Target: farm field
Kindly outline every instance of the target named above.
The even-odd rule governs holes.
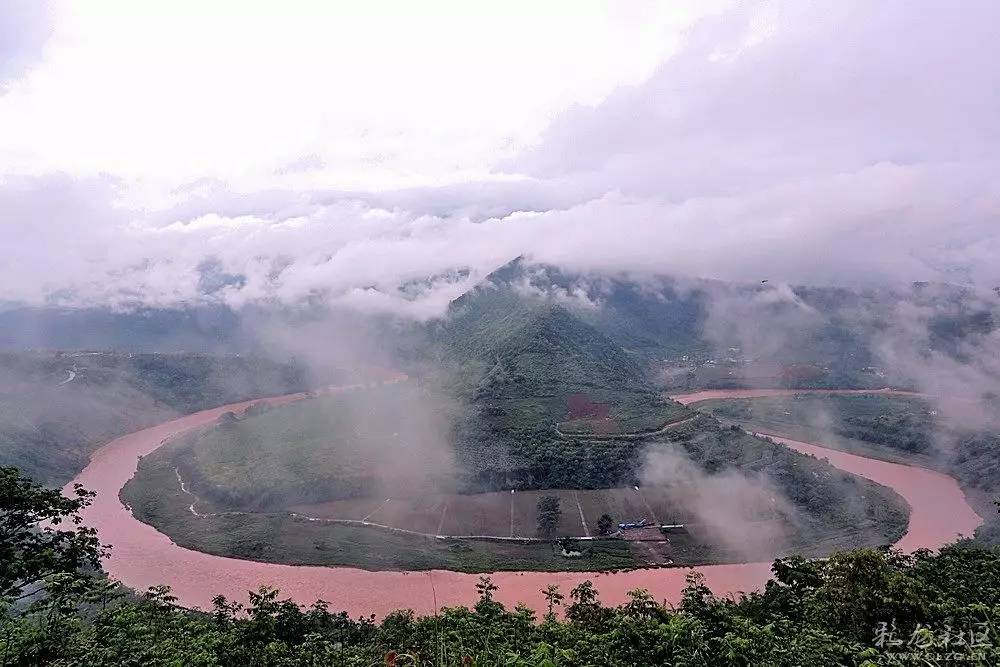
[[[222,513],[226,508],[207,501],[195,502],[202,516],[193,517],[187,509],[192,498],[180,490],[173,468],[165,461],[148,460],[141,465],[138,477],[121,492],[136,512],[168,530],[180,544],[206,552],[267,561],[303,564],[356,565],[371,569],[424,569],[441,567],[465,571],[512,569],[564,570],[629,568],[644,565],[691,565],[701,563],[738,561],[742,554],[719,546],[696,524],[689,531],[664,535],[655,527],[626,530],[622,539],[599,539],[596,527],[598,517],[607,512],[616,522],[637,520],[649,514],[618,516],[615,512],[647,510],[647,504],[664,512],[663,487],[620,488],[601,490],[548,490],[475,494],[418,494],[411,497],[355,499],[293,506],[286,509],[303,516],[294,517],[283,513],[251,512]],[[577,541],[574,546],[583,553],[578,559],[558,556],[559,546],[549,541],[525,542],[454,538],[458,535],[510,537],[512,512],[514,537],[536,537],[537,501],[548,494],[560,498],[561,518],[555,537],[585,537],[588,531],[594,539]],[[369,522],[370,526],[309,521],[306,517]],[[428,535],[390,532],[378,526],[386,526]],[[453,536],[438,539],[429,535]]]
[[[256,511],[274,510],[296,504],[335,498],[373,497],[384,500],[395,487],[431,484],[451,471],[450,456],[441,443],[445,439],[437,421],[444,418],[440,411],[430,410],[426,393],[412,382],[401,382],[363,388],[341,394],[325,395],[272,409],[262,405],[239,416],[226,414],[213,426],[191,434],[171,446],[169,451],[186,479],[200,494],[236,509]]]
[[[651,522],[682,523],[692,518],[672,503],[665,487],[628,487],[599,490],[571,489],[491,492],[476,494],[427,494],[398,497],[341,500],[290,506],[290,511],[307,516],[319,518],[364,521],[420,533],[455,536],[537,537],[537,504],[542,497],[553,496],[559,498],[561,517],[555,533],[557,537],[597,537],[597,521],[605,513],[612,517],[614,523],[637,521],[644,518]]]
[[[157,525],[181,546],[212,554],[277,563],[359,567],[370,570],[409,570],[446,569],[465,572],[490,572],[504,570],[583,571],[629,569],[641,566],[646,562],[637,558],[628,541],[612,539],[578,542],[581,556],[572,558],[561,557],[559,545],[551,542],[521,542],[466,539],[440,539],[385,530],[374,526],[328,523],[290,516],[286,513],[242,512],[193,516],[188,509],[191,499],[177,485],[174,469],[166,461],[143,460],[136,477],[126,485],[121,494],[136,514]],[[298,507],[316,513],[323,511],[329,518],[360,519],[385,501],[346,501]],[[405,506],[391,502],[380,509],[400,507],[400,518],[406,515]],[[421,516],[441,520],[433,511],[427,511]],[[370,521],[375,522],[379,515],[373,512]],[[509,497],[506,514],[509,528]],[[419,521],[408,525],[420,527]],[[395,520],[386,514],[384,520]],[[409,508],[421,507],[416,503]]]

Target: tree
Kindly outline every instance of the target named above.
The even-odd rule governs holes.
[[[798,556],[776,560],[773,577],[762,590],[735,597],[715,597],[701,574],[690,574],[679,606],[662,604],[644,590],[629,590],[626,603],[612,608],[601,603],[596,585],[586,580],[564,597],[555,584],[541,590],[548,607],[541,625],[524,605],[510,610],[496,599],[497,585],[487,576],[480,577],[475,607],[445,607],[426,617],[408,610],[392,612],[378,625],[373,616],[356,620],[320,601],[306,609],[266,587],[250,593],[247,605],[215,597],[212,615],[180,608],[167,587],[155,586],[142,596],[115,596],[112,584],[80,575],[77,567],[89,567],[101,552],[94,536],[75,521],[92,495],[78,488],[71,499],[37,486],[12,469],[0,468],[0,567],[6,599],[0,599],[0,667],[19,665],[377,665],[381,664],[634,665],[824,665],[939,664],[942,649],[962,664],[1000,664],[1000,639],[996,632],[996,610],[1000,608],[1000,551],[965,540],[933,553],[925,550],[909,555],[887,549],[859,549],[812,561]],[[10,596],[35,590],[34,580],[44,582],[44,596],[29,605],[9,604]],[[58,526],[66,521],[74,528],[60,538]],[[546,511],[558,510],[558,502],[544,502]],[[565,621],[556,617],[559,606],[565,609]]]
[[[474,607],[476,612],[486,617],[495,616],[499,616],[504,610],[503,605],[494,599],[494,594],[499,588],[492,580],[490,576],[481,576],[478,583],[476,585],[476,589],[479,594],[479,600]]]
[[[544,617],[547,622],[553,622],[556,620],[555,607],[561,605],[564,599],[564,595],[560,591],[559,585],[551,584],[541,591],[547,602],[547,611]]]
[[[598,518],[597,527],[598,533],[603,536],[611,535],[614,523],[612,518],[609,514],[605,513]]]
[[[544,496],[539,501],[537,505],[537,521],[539,534],[545,538],[549,538],[553,535],[561,517],[560,502],[559,498],[554,496]]]
[[[600,602],[596,587],[590,580],[586,580],[570,591],[571,604],[566,608],[566,617],[572,622],[591,629],[595,629],[602,625],[611,614],[611,610],[603,606]]]
[[[258,401],[251,404],[242,412],[245,417],[254,417],[268,412],[271,408],[270,404],[264,401]]]
[[[41,588],[46,581],[61,575],[62,586],[66,585],[66,577],[84,577],[82,570],[99,568],[104,551],[94,529],[83,526],[79,512],[90,504],[95,494],[75,485],[71,497],[64,496],[60,491],[45,488],[22,475],[15,466],[0,467],[0,600],[17,600],[28,596]]]

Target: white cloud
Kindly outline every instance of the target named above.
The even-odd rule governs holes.
[[[588,173],[609,187],[635,194],[653,194],[674,199],[749,191],[789,178],[853,171],[882,162],[905,164],[996,161],[1000,135],[1000,73],[993,65],[1000,54],[997,4],[988,2],[954,3],[893,1],[874,4],[861,2],[748,4],[694,28],[684,48],[643,84],[622,88],[597,107],[569,109],[545,131],[542,141],[531,151],[512,160],[511,168],[540,176]],[[732,54],[720,59],[712,56],[723,50]]]
[[[215,177],[256,186],[291,183],[357,188],[450,182],[485,173],[496,157],[507,155],[544,126],[551,115],[572,102],[594,103],[622,82],[640,80],[677,41],[677,34],[701,8],[694,2],[675,3],[667,10],[653,6],[633,17],[608,22],[609,8],[602,2],[503,3],[490,5],[441,0],[427,3],[391,2],[353,3],[173,2],[151,3],[117,2],[61,3],[47,57],[0,102],[0,152],[12,168],[35,171],[55,168],[78,173],[109,171],[140,186]],[[309,155],[320,169],[287,170]]]
[[[0,96],[6,91],[8,81],[19,77],[41,57],[42,50],[52,28],[51,9],[48,0],[4,0],[0,5]]]
[[[1000,283],[1000,168],[1000,74],[997,69],[996,4],[885,3],[743,5],[703,22],[650,78],[600,99],[614,84],[637,79],[660,54],[673,53],[671,38],[692,10],[663,15],[648,25],[642,12],[608,22],[600,5],[539,10],[507,5],[481,13],[435,4],[426,14],[378,4],[358,15],[271,14],[219,4],[203,14],[181,4],[150,11],[99,5],[65,7],[45,60],[0,99],[1,124],[0,154],[27,173],[60,168],[73,176],[10,177],[0,185],[0,223],[10,261],[0,264],[0,299],[31,302],[176,304],[200,300],[297,303],[321,297],[375,311],[398,310],[420,318],[441,312],[449,294],[520,253],[571,268],[673,273],[740,280],[857,285],[937,279],[989,287]],[[519,150],[556,110],[571,104],[529,150]],[[407,284],[469,270],[413,293]],[[82,178],[97,169],[115,176]]]

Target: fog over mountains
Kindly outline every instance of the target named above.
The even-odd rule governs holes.
[[[31,111],[74,95],[70,80],[81,62],[128,68],[108,50],[123,37],[111,16],[13,3],[2,9],[31,29],[6,42],[0,119],[10,130],[0,142],[0,235],[0,345],[9,348],[99,348],[225,352],[267,349],[280,359],[298,354],[333,365],[353,355],[392,366],[473,286],[499,283],[523,296],[563,305],[673,383],[686,372],[682,364],[739,358],[739,376],[778,377],[796,363],[818,367],[831,382],[861,373],[942,393],[989,394],[997,390],[1000,191],[995,147],[1000,136],[995,4],[972,1],[960,13],[934,2],[837,3],[835,7],[776,2],[636,14],[616,19],[636,22],[618,50],[621,78],[595,74],[587,88],[566,79],[562,98],[541,96],[531,121],[508,133],[499,109],[529,109],[528,87],[555,91],[550,71],[523,63],[524,81],[496,87],[494,106],[467,100],[499,134],[482,131],[482,146],[444,167],[425,147],[429,132],[441,146],[466,140],[469,126],[454,121],[461,85],[435,102],[444,129],[392,125],[412,118],[401,108],[383,118],[393,132],[339,119],[337,128],[370,147],[391,134],[394,148],[375,155],[345,157],[343,136],[318,128],[301,153],[277,156],[241,123],[223,123],[216,111],[198,116],[166,115],[179,98],[227,109],[247,93],[238,83],[224,95],[197,86],[200,69],[184,59],[166,65],[135,45],[135,68],[121,73],[171,74],[161,89],[140,77],[134,85],[164,104],[160,113],[127,96],[61,146],[42,134]],[[339,52],[316,46],[331,80],[299,87],[316,108],[250,116],[267,136],[289,139],[293,127],[332,127],[335,107],[321,87],[352,80],[359,94],[341,102],[360,113],[374,103],[342,69]],[[482,80],[463,70],[406,71],[378,69],[383,84],[405,79],[397,95],[412,93],[412,80]],[[280,90],[282,69],[261,68],[258,86]],[[271,28],[265,16],[249,12],[246,30],[264,37]],[[159,39],[149,24],[134,16],[135,39]],[[305,30],[308,16],[290,12],[277,22]],[[547,47],[527,31],[524,55]],[[213,130],[229,144],[191,141]],[[175,137],[171,145],[157,140],[158,124]],[[206,34],[224,14],[204,16]],[[581,43],[567,41],[567,53],[587,52]],[[110,119],[141,124],[114,131]],[[209,44],[193,34],[192,54]],[[470,64],[489,57],[471,48]],[[573,20],[598,12],[586,5]],[[357,56],[374,47],[357,43]]]

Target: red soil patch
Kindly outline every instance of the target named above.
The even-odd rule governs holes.
[[[610,414],[610,408],[607,404],[594,402],[585,394],[578,393],[569,396],[567,399],[567,420],[581,419],[592,420],[600,420],[609,418]]]

